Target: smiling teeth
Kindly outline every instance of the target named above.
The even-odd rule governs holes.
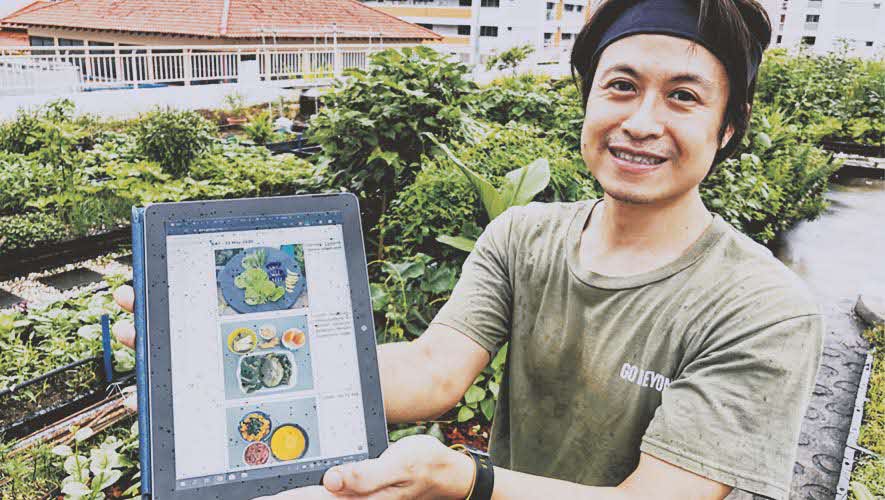
[[[620,159],[636,163],[647,165],[656,165],[661,163],[665,160],[661,159],[647,156],[635,155],[620,151],[614,150],[616,151],[612,151],[614,156]]]

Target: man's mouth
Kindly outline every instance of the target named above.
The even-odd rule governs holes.
[[[609,148],[609,150],[613,156],[619,159],[633,163],[643,165],[654,166],[663,163],[666,159],[659,156],[628,152],[618,148]]]

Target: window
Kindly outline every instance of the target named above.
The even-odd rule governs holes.
[[[778,35],[776,39],[776,43],[779,44],[782,42],[782,35]]]
[[[551,2],[547,2],[546,5],[546,9],[549,10],[553,10],[554,8],[554,3]]]
[[[815,15],[810,14],[806,16],[806,22],[811,23],[815,23],[819,22],[820,18],[820,15],[814,14]]]
[[[580,12],[579,13],[583,11],[583,6],[581,5],[577,5],[575,6],[576,12]]]
[[[459,6],[472,6],[472,0],[459,0]]]
[[[815,44],[816,38],[815,36],[803,36],[801,40],[802,44],[810,46]]]
[[[471,33],[471,26],[469,25],[458,25],[457,27],[457,31],[458,35],[470,35]]]
[[[498,26],[480,26],[480,37],[498,37]]]
[[[544,40],[547,41],[551,39],[552,37],[552,33],[544,33]]]
[[[420,26],[430,30],[433,30],[433,26],[432,24],[420,23],[416,23]]]
[[[567,12],[573,12],[575,6],[571,4],[564,4],[564,10]]]
[[[81,40],[78,40],[61,38],[59,39],[58,40],[58,45],[61,46],[81,46],[85,43]]]
[[[562,37],[561,35],[562,40],[569,40],[572,38],[572,34],[570,33],[562,33]]]
[[[866,41],[865,45],[868,47],[872,47],[873,45],[873,41]]]
[[[46,37],[30,36],[29,39],[31,46],[55,46],[54,39],[50,37]]]
[[[484,7],[499,7],[500,0],[481,0],[481,6]]]
[[[785,14],[781,14],[780,17],[780,23],[784,23],[785,21]]]

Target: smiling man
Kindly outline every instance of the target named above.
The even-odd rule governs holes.
[[[800,427],[818,367],[824,332],[821,314],[801,282],[766,250],[705,209],[697,188],[712,168],[733,152],[747,129],[757,67],[771,36],[765,11],[752,0],[615,0],[602,3],[577,39],[571,60],[581,83],[586,111],[580,147],[587,166],[606,191],[602,199],[573,203],[534,204],[509,210],[489,224],[465,263],[456,289],[427,331],[416,342],[381,345],[379,358],[386,413],[391,423],[432,419],[453,407],[503,343],[511,343],[491,437],[491,467],[485,461],[449,449],[426,435],[399,440],[377,459],[329,469],[321,486],[282,493],[277,498],[311,498],[592,499],[721,499],[734,490],[779,499],[787,497]],[[119,332],[131,341],[130,328]]]

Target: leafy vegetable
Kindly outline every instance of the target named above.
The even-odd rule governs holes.
[[[235,278],[234,283],[236,287],[245,290],[245,302],[249,305],[259,305],[279,300],[285,293],[285,289],[275,284],[264,269],[265,253],[262,249],[245,256],[242,262],[245,271]]]
[[[240,381],[243,391],[248,394],[266,388],[273,388],[291,383],[292,367],[289,357],[284,354],[274,353],[267,354],[250,356],[243,360],[240,369]]]

